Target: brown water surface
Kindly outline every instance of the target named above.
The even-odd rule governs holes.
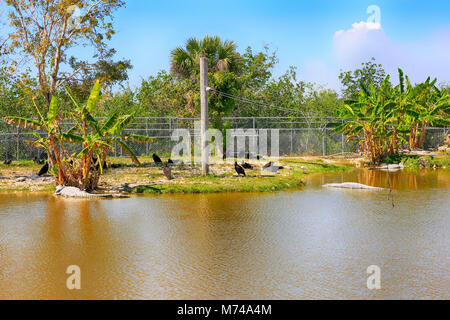
[[[450,277],[449,271],[450,225],[450,170],[388,173],[377,171],[355,170],[347,173],[315,175],[307,178],[308,186],[302,190],[269,194],[228,194],[137,197],[120,200],[67,200],[39,194],[0,194],[0,299],[288,299],[365,299],[378,298],[449,299]],[[375,191],[322,189],[321,184],[335,182],[357,182],[380,187],[392,187],[395,191]],[[66,287],[66,268],[70,265],[80,265],[82,290],[70,292]],[[369,291],[366,286],[367,277],[366,270],[369,265],[379,265],[382,271],[382,290]]]

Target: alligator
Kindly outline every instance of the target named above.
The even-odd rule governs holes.
[[[85,191],[83,191],[78,188],[74,187],[58,186],[54,195],[57,196],[69,197],[78,198],[98,198],[102,199],[121,198],[128,198],[128,196],[111,194],[92,194]]]
[[[381,167],[371,168],[368,170],[382,170],[393,171],[397,171],[405,168],[405,165],[402,163],[398,164],[392,164],[385,166]]]
[[[323,185],[323,187],[328,188],[336,188],[351,189],[355,189],[374,190],[386,190],[383,188],[381,188],[369,186],[357,183],[344,183],[340,184],[327,184]]]

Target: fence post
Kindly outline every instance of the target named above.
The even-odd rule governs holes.
[[[169,135],[168,141],[169,149],[169,153],[171,153],[171,152],[172,146],[171,148],[172,141],[170,137],[171,137],[173,129],[172,121],[173,119],[171,116],[169,119],[169,132],[168,137]]]
[[[209,172],[209,159],[208,136],[208,105],[208,59],[202,56],[200,59],[200,91],[201,113],[201,152],[202,174],[206,176]]]
[[[343,155],[345,151],[345,137],[343,132],[341,135],[341,145],[342,143],[341,147],[342,153]],[[342,120],[342,124],[344,124],[344,120]]]
[[[323,130],[322,145],[323,156],[326,156],[326,151],[327,153],[326,146],[326,142],[327,126],[327,122],[325,122],[325,125]]]
[[[7,137],[6,126],[5,127],[4,138],[5,153],[4,157],[6,161],[8,154],[8,141]]]
[[[290,148],[290,155],[294,154],[293,153],[293,128],[291,128]]]
[[[17,133],[16,140],[17,138],[16,143],[16,161],[17,161],[21,160],[19,159],[20,141],[20,131],[18,125],[17,128],[16,135]]]
[[[146,135],[147,139],[149,137],[148,128],[148,118],[146,118]],[[149,142],[146,142],[146,157],[150,156],[149,155]]]

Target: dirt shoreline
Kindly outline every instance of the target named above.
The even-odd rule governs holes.
[[[119,164],[119,168],[106,170],[101,179],[96,193],[129,194],[196,193],[237,192],[260,192],[277,191],[296,188],[303,185],[303,177],[309,174],[341,171],[368,166],[368,161],[358,155],[343,155],[339,156],[319,157],[314,156],[298,157],[284,157],[278,162],[286,168],[278,174],[268,174],[261,171],[264,161],[259,162],[251,161],[256,170],[247,170],[247,178],[238,178],[234,170],[234,164],[223,164],[211,166],[211,175],[207,177],[200,176],[200,166],[172,166],[171,168],[174,179],[169,181],[165,177],[160,166],[156,166],[150,158],[142,158],[143,167],[137,167],[128,159],[116,158],[110,159],[112,163]],[[0,193],[13,192],[44,192],[53,193],[56,189],[53,176],[48,175],[38,178],[37,173],[41,166],[29,161],[20,161],[8,166],[0,164]],[[445,164],[449,161],[450,157],[442,154],[439,158]]]

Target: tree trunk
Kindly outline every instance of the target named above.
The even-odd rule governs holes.
[[[419,149],[423,149],[426,135],[427,130],[428,122],[426,122],[422,124],[422,126],[418,139],[416,147]]]

